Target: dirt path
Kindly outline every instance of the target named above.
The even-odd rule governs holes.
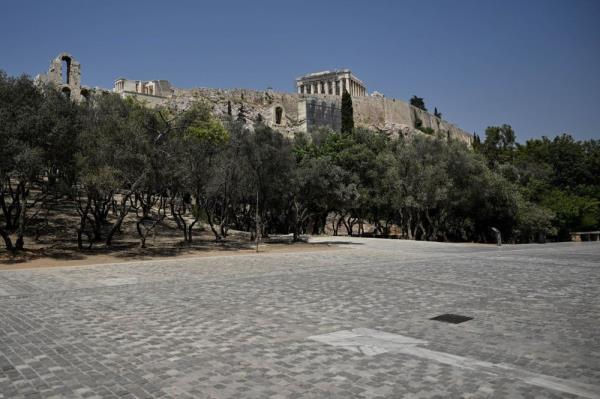
[[[27,251],[16,258],[4,253],[0,253],[0,270],[10,270],[72,266],[121,263],[147,260],[227,256],[256,254],[256,248],[245,242],[229,242],[225,243],[201,242],[193,247],[182,247],[175,245],[164,245],[143,249],[133,247],[110,250],[104,249],[98,249],[89,251],[63,250],[52,251],[45,249],[35,249]],[[271,243],[259,245],[259,253],[282,253],[325,251],[338,247],[333,245],[318,243]]]

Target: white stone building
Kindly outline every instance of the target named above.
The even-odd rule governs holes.
[[[355,97],[367,95],[367,89],[363,82],[359,79],[348,69],[340,69],[342,70],[326,71],[312,73],[301,76],[296,79],[296,88],[298,94],[319,94],[334,95],[341,96],[345,90]]]
[[[153,80],[147,81],[137,80],[133,80],[122,78],[118,78],[114,83],[113,92],[120,94],[131,94],[161,97],[165,98],[170,97],[173,93],[170,83],[166,80]]]

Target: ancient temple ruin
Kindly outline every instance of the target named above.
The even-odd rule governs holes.
[[[352,74],[351,70],[347,69],[340,69],[342,70],[325,71],[307,74],[296,79],[296,88],[298,94],[324,94],[341,96],[346,91],[353,96],[367,96],[367,91],[366,87],[362,81]]]
[[[137,80],[133,80],[122,78],[118,78],[114,83],[113,92],[124,95],[129,94],[143,95],[161,97],[168,97],[172,95],[172,91],[170,83],[166,80],[151,80],[147,81]]]

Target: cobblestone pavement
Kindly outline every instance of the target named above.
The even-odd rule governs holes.
[[[246,255],[0,272],[0,398],[143,398],[166,397],[197,398],[454,398],[549,398],[600,397],[600,243],[573,243],[503,247],[368,239],[316,238],[343,243],[329,251]],[[474,318],[458,325],[428,320],[445,312]],[[367,338],[376,340],[366,349],[351,345]]]

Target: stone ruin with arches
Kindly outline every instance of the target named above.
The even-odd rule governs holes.
[[[47,73],[36,76],[36,82],[46,84],[53,84],[61,93],[75,101],[81,101],[87,99],[91,94],[90,88],[81,85],[81,65],[70,53],[61,53],[52,61]]]

